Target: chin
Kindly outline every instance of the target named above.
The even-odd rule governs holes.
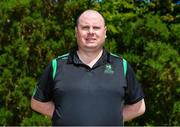
[[[87,46],[85,47],[86,51],[96,51],[100,49],[100,47],[96,46]]]
[[[95,43],[86,43],[85,42],[84,47],[96,47],[99,46]]]
[[[91,48],[93,49],[99,47],[96,45],[88,45],[84,47],[92,49]]]

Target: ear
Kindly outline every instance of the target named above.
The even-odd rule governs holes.
[[[77,37],[77,27],[75,27],[75,37]]]
[[[105,37],[106,38],[107,27],[105,25],[104,29]]]
[[[105,25],[104,29],[105,27],[105,31],[107,31],[107,27]]]

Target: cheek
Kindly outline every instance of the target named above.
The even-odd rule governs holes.
[[[86,34],[82,33],[78,33],[80,34],[77,34],[77,43],[81,44],[85,42]]]
[[[106,39],[105,38],[105,34],[106,36],[105,32],[102,32],[98,34],[99,38],[102,40]]]
[[[106,32],[104,31],[99,31],[98,34],[100,36],[105,36],[106,34]]]
[[[86,33],[82,32],[81,31],[78,35],[79,38],[82,39],[86,37]]]

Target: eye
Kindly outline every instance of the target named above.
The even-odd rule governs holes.
[[[88,26],[84,26],[83,25],[82,30],[88,30],[90,28]]]
[[[97,26],[96,26],[94,27],[93,28],[93,29],[98,30],[101,28]]]

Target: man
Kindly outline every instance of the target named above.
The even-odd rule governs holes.
[[[127,71],[125,75],[124,74],[123,62],[122,58],[113,55],[107,52],[103,47],[106,36],[106,28],[103,16],[95,10],[85,10],[79,17],[75,29],[77,41],[78,49],[71,52],[56,59],[57,65],[55,73],[53,66],[51,63],[47,66],[39,82],[31,101],[31,107],[36,111],[52,118],[52,125],[85,126],[112,126],[123,125],[123,122],[130,120],[138,116],[142,115],[145,111],[144,95],[140,86],[135,77],[135,75],[130,65],[127,63]]]

